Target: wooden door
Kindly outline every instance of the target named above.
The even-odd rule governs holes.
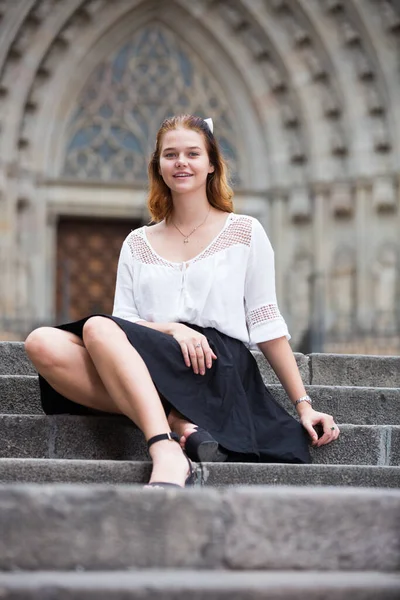
[[[124,220],[83,218],[79,217],[61,217],[58,224],[57,249],[57,273],[56,296],[57,322],[65,322],[79,319],[89,314],[97,312],[111,314],[113,306],[117,264],[122,242],[131,230],[142,224],[136,220],[129,221]]]

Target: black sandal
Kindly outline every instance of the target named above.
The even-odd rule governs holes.
[[[167,433],[154,436],[148,440],[147,445],[149,449],[154,443],[163,440],[167,440],[174,441],[180,443],[180,438],[177,434],[173,432]],[[182,451],[188,462],[189,466],[189,474],[185,481],[185,487],[194,486],[196,481],[196,473],[193,468],[191,461],[183,450]],[[183,489],[179,484],[170,483],[168,482],[153,482],[145,485],[144,488],[150,487],[154,488],[158,488],[173,487]]]
[[[213,438],[209,432],[202,428],[196,426],[196,431],[189,435],[186,440],[185,447],[186,452],[189,458],[196,462],[224,462],[228,457],[227,453],[222,450],[221,449],[217,441]]]

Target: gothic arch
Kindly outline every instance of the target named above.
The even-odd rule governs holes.
[[[151,20],[147,25],[142,26],[125,40],[118,36],[119,43],[116,50],[107,53],[106,59],[100,62],[89,77],[75,104],[72,118],[64,120],[67,133],[70,137],[62,175],[72,176],[76,179],[96,176],[103,180],[132,181],[132,174],[139,183],[147,182],[147,163],[159,125],[165,116],[180,112],[213,116],[217,135],[223,150],[238,177],[240,173],[240,157],[238,151],[242,152],[236,119],[224,90],[196,55],[168,28],[158,21]]]
[[[98,28],[89,32],[85,39],[81,41],[79,50],[67,54],[48,85],[37,115],[26,131],[30,140],[29,151],[25,151],[25,164],[53,178],[57,176],[62,158],[63,139],[67,119],[78,95],[101,58],[106,57],[115,46],[116,35],[119,40],[132,33],[132,29],[139,30],[154,20],[155,12],[150,10],[147,3],[143,3],[136,9],[120,15],[116,23],[114,16],[112,25],[104,21],[100,32]],[[251,100],[251,91],[243,82],[236,66],[229,60],[214,39],[206,31],[198,32],[191,36],[190,44],[198,54],[202,53],[205,57],[219,55],[219,70],[210,59],[207,67],[219,78],[229,97],[241,142],[239,147],[240,155],[239,159],[243,166],[243,187],[254,189],[265,189],[270,185],[268,174],[268,153],[265,143],[264,132],[260,127],[260,122]],[[184,13],[179,10],[179,28],[176,24],[175,7],[171,6],[159,20],[184,40],[191,21],[186,22]],[[58,103],[53,102],[57,93],[60,99]],[[43,130],[47,136],[43,140]],[[218,122],[215,130],[218,132]]]
[[[369,14],[367,19],[365,5],[356,0],[346,3],[341,0],[308,1],[267,0],[263,3],[244,0],[218,2],[175,0],[160,4],[168,19],[173,14],[186,25],[196,24],[195,38],[199,23],[204,27],[200,35],[210,43],[214,53],[217,49],[221,52],[220,63],[225,59],[238,78],[247,85],[255,102],[252,126],[247,115],[243,133],[252,139],[253,146],[260,142],[255,154],[267,151],[270,173],[268,181],[274,185],[303,184],[329,172],[335,177],[335,167],[342,161],[344,167],[349,164],[349,174],[388,171],[393,165],[395,153],[400,154],[397,137],[391,130],[398,131],[400,114],[393,95],[400,89],[389,81],[382,49],[377,50],[371,32],[378,28]],[[159,6],[148,0],[125,0],[108,3],[103,0],[71,0],[61,3],[51,0],[27,0],[22,10],[13,12],[3,9],[6,27],[0,50],[0,62],[3,66],[0,87],[0,94],[7,118],[2,122],[1,151],[4,160],[21,164],[28,169],[34,164],[29,156],[33,130],[45,96],[49,96],[56,65],[58,70],[64,59],[72,66],[79,57],[82,48],[88,49],[115,21],[134,11],[141,18],[160,12]],[[325,105],[329,119],[316,119],[307,110],[311,94],[296,88],[282,36],[273,36],[282,24],[285,11],[298,54],[308,55],[311,75],[317,79],[333,69],[329,96],[336,90],[339,102],[329,103],[326,86],[319,86],[320,103]],[[394,44],[398,38],[397,14],[391,0],[380,0],[381,16]],[[334,157],[330,159],[316,147],[315,141],[323,130],[324,123],[331,136],[330,143]],[[346,70],[337,61],[337,49],[348,56],[350,68]],[[341,113],[351,121],[351,135],[346,137],[346,122],[341,126]],[[218,32],[224,27],[229,30],[235,47]],[[322,50],[319,61],[310,51],[315,43]],[[353,101],[359,86],[364,90],[361,104]],[[341,37],[339,46],[330,32],[334,27]],[[254,26],[255,4],[260,16],[260,24]],[[24,64],[24,78],[17,78],[21,60]],[[251,164],[257,164],[256,173],[260,172],[261,161],[252,157]],[[203,54],[210,56],[207,42],[201,49]],[[374,1],[374,19],[379,5]],[[306,164],[311,153],[310,168]],[[260,122],[262,135],[258,135]]]
[[[393,144],[396,136],[392,135],[391,128],[390,105],[388,106],[387,92],[388,86],[375,49],[356,2],[345,2],[341,0],[308,1],[300,0],[301,7],[322,38],[335,68],[336,76],[341,88],[345,103],[343,109],[347,112],[350,138],[349,159],[350,173],[360,176],[366,175],[373,171],[379,172],[389,170],[394,166]]]

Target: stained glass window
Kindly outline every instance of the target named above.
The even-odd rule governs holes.
[[[70,121],[63,174],[74,179],[90,179],[134,181],[143,182],[147,180],[147,163],[155,141],[156,132],[164,118],[175,114],[188,113],[213,118],[215,134],[230,165],[233,181],[238,182],[239,165],[237,151],[237,134],[234,117],[223,89],[198,56],[169,30],[160,24],[153,24],[140,31],[95,69],[84,88],[78,101],[78,105]]]

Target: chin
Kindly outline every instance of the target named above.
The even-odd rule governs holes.
[[[190,183],[186,182],[183,184],[178,184],[177,185],[175,181],[173,181],[170,186],[170,189],[177,192],[184,191],[191,191],[197,187],[191,182]]]

